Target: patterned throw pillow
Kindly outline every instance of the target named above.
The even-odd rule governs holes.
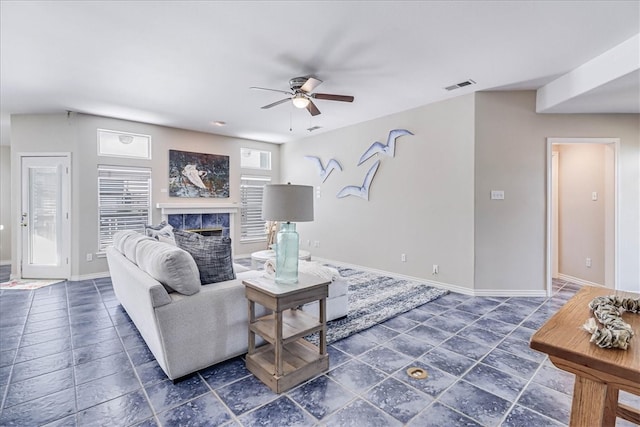
[[[232,280],[236,278],[233,268],[232,259],[231,240],[229,237],[209,236],[203,236],[197,233],[189,232],[181,230],[174,230],[174,234],[177,246],[185,250],[191,254],[197,265],[199,270],[201,283],[204,285],[228,280]]]
[[[145,225],[145,235],[146,235],[162,242],[173,244],[176,247],[176,242],[174,236],[173,227],[165,221],[163,221],[157,225]]]

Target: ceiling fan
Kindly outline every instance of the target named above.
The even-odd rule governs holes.
[[[312,99],[326,100],[346,102],[353,102],[354,97],[352,96],[318,93],[311,93],[315,88],[323,82],[313,77],[295,77],[289,80],[290,91],[286,91],[282,90],[259,87],[251,87],[251,89],[255,89],[271,91],[282,93],[289,95],[289,97],[261,107],[263,109],[268,109],[291,100],[294,106],[298,108],[306,108],[312,116],[322,114],[313,102]]]

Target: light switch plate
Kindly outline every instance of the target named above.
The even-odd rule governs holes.
[[[502,190],[491,190],[491,200],[504,200],[505,196],[504,191]]]

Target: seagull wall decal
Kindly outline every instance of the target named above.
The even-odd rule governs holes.
[[[377,160],[368,171],[366,175],[362,187],[350,185],[345,187],[337,193],[337,197],[341,198],[349,196],[356,196],[364,199],[368,201],[369,199],[369,191],[371,183],[376,173],[381,161]]]
[[[389,132],[386,145],[382,144],[383,143],[377,141],[372,144],[365,152],[360,158],[358,165],[360,165],[375,154],[380,153],[394,158],[395,152],[395,143],[397,138],[404,135],[413,135],[411,132],[405,129],[394,129]]]
[[[317,169],[322,182],[325,182],[328,177],[334,169],[337,169],[342,172],[342,168],[338,161],[332,158],[327,163],[326,167],[323,166],[320,158],[313,156],[304,156],[305,159],[312,161],[315,165]]]

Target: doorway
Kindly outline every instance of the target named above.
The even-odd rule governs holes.
[[[547,138],[547,295],[552,295],[552,279],[556,277],[585,285],[599,285],[617,289],[617,216],[617,158],[619,138]]]
[[[69,218],[70,206],[70,154],[55,154],[43,156],[20,154],[21,172],[20,230],[19,234],[20,278],[43,279],[70,279],[70,222]]]

